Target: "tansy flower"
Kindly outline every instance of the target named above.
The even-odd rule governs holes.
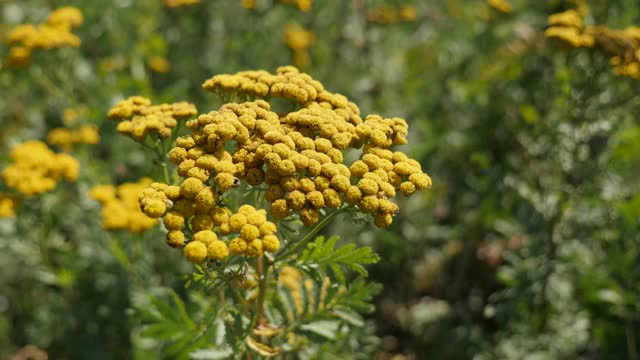
[[[60,180],[74,181],[78,178],[79,165],[78,161],[69,155],[65,154],[57,154],[50,150],[45,143],[33,140],[27,141],[14,147],[10,152],[11,163],[2,170],[2,179],[7,186],[25,195],[35,195],[50,191],[54,188]]]
[[[121,101],[109,110],[108,116],[116,121],[120,121],[117,127],[117,131],[123,135],[127,135],[138,141],[143,141],[148,134],[156,134],[163,138],[167,138],[171,136],[172,131],[177,125],[180,120],[193,116],[197,113],[196,109],[194,105],[186,102],[181,102],[170,104],[151,105],[150,100],[139,96],[134,96]]]
[[[135,183],[124,183],[116,187],[109,185],[98,185],[94,187],[89,191],[88,196],[93,199],[101,203],[103,206],[101,214],[103,227],[108,230],[124,229],[136,233],[141,233],[154,226],[158,222],[141,211],[138,201],[139,196],[151,183],[150,178],[144,178]],[[150,213],[160,216],[166,211],[166,203],[157,196],[146,203],[146,210]],[[173,242],[177,244],[178,240],[174,234]]]
[[[10,66],[18,68],[25,67],[29,64],[32,51],[37,49],[44,50],[65,47],[78,47],[80,44],[80,39],[70,31],[72,28],[80,26],[83,22],[83,16],[80,10],[74,7],[68,6],[59,8],[51,13],[44,23],[38,25],[26,24],[14,27],[7,35],[7,42],[12,46],[9,51],[9,55],[6,62]]]
[[[422,170],[420,163],[394,148],[407,143],[408,125],[404,119],[369,115],[362,119],[358,106],[342,95],[330,92],[317,81],[292,66],[280,67],[274,75],[263,70],[216,75],[202,84],[205,89],[215,92],[229,92],[254,97],[280,97],[297,103],[300,109],[284,114],[275,113],[268,102],[260,99],[247,102],[225,104],[218,109],[198,116],[185,122],[189,134],[176,138],[175,147],[167,153],[169,161],[176,165],[176,173],[183,179],[179,187],[156,182],[140,193],[139,202],[142,211],[153,218],[163,218],[167,233],[167,243],[174,247],[185,246],[184,255],[192,262],[218,262],[230,256],[260,257],[266,252],[274,253],[280,249],[277,222],[295,216],[305,226],[315,226],[327,208],[353,207],[363,213],[371,215],[372,222],[379,227],[388,227],[400,208],[392,201],[398,191],[406,196],[431,186],[431,179]],[[268,209],[258,209],[246,204],[234,211],[224,206],[224,196],[239,187],[243,181],[249,186],[264,188],[264,197],[269,203]],[[123,118],[143,115],[151,103],[145,98],[131,97],[112,109],[109,116]],[[350,149],[361,154],[354,162],[346,162],[343,152]],[[185,233],[194,233],[187,239]]]
[[[16,217],[15,208],[20,200],[15,196],[0,193],[0,219],[5,218],[11,218]]]
[[[487,0],[487,4],[492,8],[497,11],[506,14],[508,14],[512,12],[512,6],[507,1],[503,0]]]
[[[149,58],[148,58],[146,62],[148,67],[155,72],[161,73],[165,73],[169,71],[170,69],[170,63],[166,58],[159,56],[153,56]]]

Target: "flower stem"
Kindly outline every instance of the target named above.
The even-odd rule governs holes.
[[[276,261],[282,260],[296,253],[304,246],[323,228],[337,215],[342,212],[346,209],[346,207],[342,207],[328,215],[324,218],[318,223],[306,234],[304,238],[297,242],[291,247],[276,257]]]
[[[168,169],[166,161],[162,161],[161,164],[161,165],[163,172],[164,180],[166,184],[171,184],[169,176]]]
[[[256,272],[260,279],[258,296],[256,313],[252,322],[252,328],[263,322],[264,310],[264,304],[267,287],[268,269],[269,265],[268,262],[265,267],[263,261],[263,257],[257,258]]]

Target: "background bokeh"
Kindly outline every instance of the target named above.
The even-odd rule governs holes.
[[[114,184],[162,176],[144,148],[115,132],[115,125],[105,114],[115,102],[132,95],[144,95],[158,102],[193,101],[201,113],[216,109],[222,102],[200,87],[212,75],[250,69],[273,70],[291,63],[358,104],[363,113],[404,117],[410,125],[409,144],[403,151],[418,159],[433,181],[433,188],[400,203],[402,210],[388,230],[377,229],[367,222],[338,221],[326,232],[376,249],[382,260],[370,268],[370,279],[384,286],[351,358],[389,359],[638,359],[640,353],[640,141],[638,63],[640,59],[640,37],[617,31],[640,24],[640,6],[636,0],[442,1],[308,0],[203,1],[174,7],[160,0],[69,1],[5,0],[0,1],[0,39],[20,24],[42,22],[56,7],[72,5],[83,11],[84,23],[71,31],[81,39],[81,46],[32,51],[29,64],[11,62],[11,45],[0,46],[0,169],[9,162],[9,148],[28,139],[46,140],[50,129],[93,124],[99,128],[100,143],[76,146],[69,152],[81,162],[78,182],[59,184],[51,193],[21,198],[15,216],[0,220],[0,359],[43,349],[51,359],[159,359],[164,355],[163,340],[143,336],[135,308],[148,306],[148,294],[162,296],[170,287],[192,307],[207,300],[184,288],[184,276],[193,270],[178,254],[167,249],[158,226],[142,234],[101,230],[100,205],[86,195],[97,184]],[[595,46],[582,47],[545,36],[549,16],[572,8],[597,32]],[[621,61],[629,65],[624,72],[614,67]]]

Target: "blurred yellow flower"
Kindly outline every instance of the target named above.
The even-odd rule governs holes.
[[[0,218],[11,218],[15,217],[15,208],[20,200],[15,196],[0,193]]]
[[[67,108],[63,110],[63,116],[62,114],[63,123],[67,126],[71,126],[75,124],[78,118],[87,116],[88,110],[86,106],[75,107]]]
[[[288,4],[296,5],[301,11],[305,12],[309,11],[313,4],[313,0],[279,0],[281,3]]]
[[[12,162],[2,170],[2,176],[4,183],[9,187],[25,195],[35,195],[50,191],[55,188],[59,180],[64,179],[68,181],[76,181],[79,169],[79,164],[76,159],[66,154],[57,154],[50,150],[44,142],[34,140],[30,140],[18,145],[11,150],[10,157]]]
[[[497,11],[506,14],[508,14],[512,12],[512,5],[506,1],[504,0],[487,0],[487,4],[492,8]]]
[[[315,42],[315,35],[313,31],[306,30],[300,25],[296,23],[290,23],[285,27],[284,40],[287,46],[293,50],[293,59],[295,64],[300,67],[307,67],[311,62],[308,50]]]
[[[585,26],[582,17],[589,7],[581,0],[575,0],[579,10],[569,10],[549,16],[548,21],[550,26],[544,33],[547,38],[558,40],[574,48],[594,48],[610,56],[610,64],[615,75],[625,76],[635,79],[640,79],[640,28],[631,26],[622,30],[611,29],[604,26]]]
[[[141,192],[151,184],[151,178],[144,178],[134,183],[124,183],[116,187],[109,185],[98,185],[94,187],[89,191],[88,196],[102,204],[102,224],[104,229],[109,230],[123,229],[135,233],[141,233],[157,224],[157,220],[150,218],[141,211],[138,202],[138,198]]]
[[[402,22],[409,22],[417,20],[417,9],[411,5],[407,5],[396,7],[386,4],[381,4],[371,9],[367,14],[367,20],[368,22],[386,25],[396,24]]]
[[[146,60],[148,67],[152,70],[159,73],[165,73],[169,71],[170,69],[170,63],[166,58],[159,56],[153,56],[149,58]]]
[[[112,119],[118,121],[117,131],[122,134],[129,136],[137,141],[143,141],[148,134],[154,133],[163,138],[167,138],[171,135],[171,131],[177,126],[178,121],[195,115],[198,112],[193,104],[185,102],[181,102],[170,104],[151,105],[150,99],[138,96],[133,96],[119,102],[109,110],[108,116]]]
[[[165,6],[170,8],[174,8],[191,5],[198,4],[202,2],[202,0],[164,0],[164,4]]]
[[[9,55],[6,62],[10,67],[20,68],[28,66],[32,50],[37,49],[41,49],[45,50],[49,49],[65,47],[78,47],[80,44],[80,38],[71,33],[71,29],[82,24],[83,18],[81,11],[74,7],[67,6],[59,8],[51,13],[49,15],[45,22],[39,25],[25,24],[14,27],[7,36],[7,43],[14,46],[9,49]]]
[[[55,128],[49,131],[47,137],[47,141],[49,144],[57,146],[66,151],[71,151],[76,144],[88,144],[93,145],[99,143],[100,137],[97,126],[88,124],[84,124],[75,129],[71,130],[66,128]]]
[[[46,23],[52,26],[66,26],[77,27],[83,24],[83,14],[79,9],[72,6],[66,6],[57,9],[51,13],[49,15],[46,21]]]
[[[251,10],[251,9],[255,9],[256,5],[256,0],[241,0],[241,5],[243,8]]]

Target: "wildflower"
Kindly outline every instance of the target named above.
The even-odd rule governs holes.
[[[280,247],[276,222],[295,215],[306,226],[313,226],[320,221],[321,210],[352,205],[363,213],[370,214],[375,225],[385,228],[391,224],[399,208],[392,201],[398,191],[405,195],[431,187],[431,179],[422,171],[420,163],[393,148],[405,143],[409,125],[402,119],[368,115],[363,119],[357,106],[342,95],[329,92],[317,81],[292,66],[280,67],[274,75],[262,70],[217,75],[204,82],[203,87],[208,90],[234,92],[256,97],[280,97],[298,103],[299,110],[280,115],[272,111],[269,103],[263,100],[225,104],[218,109],[186,121],[190,134],[177,138],[175,145],[167,154],[170,161],[177,166],[176,172],[183,180],[179,187],[162,184],[153,184],[139,195],[139,203],[144,212],[153,217],[162,217],[168,231],[167,241],[172,247],[199,243],[205,246],[207,255],[195,255],[205,252],[201,245],[193,245],[183,253],[192,261],[221,260],[230,253],[236,256],[259,257],[265,252],[276,252]],[[234,211],[223,206],[225,194],[237,188],[242,182],[265,189],[264,197],[269,203],[268,209],[258,209],[246,204]],[[149,100],[141,97],[131,97],[111,109],[110,117],[133,118],[140,116],[151,106]],[[343,151],[354,148],[361,154],[352,164],[346,163]],[[190,240],[181,238],[190,230],[196,232]],[[162,207],[168,200],[173,206]],[[171,105],[162,105],[163,109],[169,109]]]
[[[309,11],[313,3],[313,0],[278,0],[282,3],[287,4],[293,4],[297,6],[299,10],[305,12]]]
[[[151,105],[150,100],[139,96],[133,96],[121,101],[109,110],[108,116],[115,120],[120,121],[117,127],[117,131],[123,135],[127,135],[138,141],[143,141],[148,134],[154,133],[163,138],[167,138],[171,135],[171,131],[177,126],[178,121],[195,115],[197,111],[194,105],[186,102],[181,102],[170,104]]]
[[[221,260],[225,258],[229,255],[229,249],[225,243],[217,240],[210,243],[207,247],[207,253],[209,258],[215,260]]]
[[[247,243],[244,239],[240,238],[235,238],[230,242],[229,247],[230,251],[235,254],[238,255],[242,254],[246,251],[247,247]]]
[[[19,69],[27,67],[30,63],[31,57],[31,49],[26,47],[20,46],[15,46],[10,48],[9,53],[7,60],[7,65],[11,67]]]
[[[80,39],[70,31],[72,28],[80,26],[83,22],[83,16],[80,10],[74,7],[66,6],[57,9],[50,14],[44,23],[36,25],[30,24],[25,24],[14,27],[7,35],[7,42],[12,46],[9,51],[9,55],[7,59],[7,64],[13,67],[20,68],[28,66],[33,50],[45,50],[64,47],[78,47],[80,44]]]
[[[200,191],[204,189],[203,182],[197,178],[189,177],[183,181],[180,187],[180,195],[186,198],[194,198]]]
[[[77,27],[83,24],[83,14],[79,9],[72,6],[63,6],[50,13],[46,20],[46,24],[53,26],[64,26]]]
[[[277,237],[273,235],[265,235],[262,241],[262,244],[265,251],[271,252],[275,252],[279,249],[280,245],[280,243]]]
[[[286,26],[284,36],[284,41],[287,46],[293,50],[294,54],[294,63],[300,67],[305,67],[309,65],[310,61],[308,53],[308,49],[315,43],[315,34],[311,31],[306,30],[300,25],[296,23],[291,23]]]
[[[197,241],[190,241],[184,248],[184,255],[187,260],[191,262],[198,263],[204,261],[207,256],[208,250],[207,252],[207,247],[204,243]]]
[[[567,10],[567,11],[550,15],[548,18],[548,25],[553,26],[568,27],[578,29],[582,29],[584,26],[582,18],[578,12],[574,10]]]
[[[148,67],[153,71],[159,73],[167,73],[170,69],[170,63],[166,58],[159,56],[153,56],[148,58],[146,62]]]
[[[167,244],[172,247],[180,247],[184,245],[185,237],[183,232],[178,230],[174,231],[169,231],[167,235]]]
[[[10,153],[11,163],[2,170],[2,179],[7,186],[25,195],[35,195],[50,191],[57,185],[57,182],[63,179],[72,182],[77,179],[79,168],[79,164],[76,159],[66,154],[57,154],[50,150],[45,143],[39,141],[31,140],[18,145],[13,148]]]
[[[388,25],[396,24],[402,22],[409,22],[417,20],[417,12],[416,7],[408,5],[397,7],[385,4],[382,4],[371,9],[367,14],[367,21],[377,24]]]
[[[124,183],[116,187],[109,185],[98,185],[94,187],[89,191],[88,196],[93,199],[101,203],[103,207],[101,212],[103,228],[109,230],[124,229],[136,233],[141,233],[154,226],[158,221],[150,216],[160,217],[165,213],[167,205],[164,197],[160,196],[158,192],[147,187],[151,185],[151,179],[144,178],[134,183]],[[171,224],[179,220],[175,218],[175,213],[165,218],[165,224],[169,230],[177,230],[182,228]],[[145,213],[141,209],[138,200],[144,190],[152,195],[144,205]],[[174,233],[173,244],[177,243]]]
[[[0,219],[5,218],[12,218],[16,216],[15,209],[19,201],[17,197],[6,194],[0,193]]]
[[[66,151],[72,150],[75,145],[80,144],[96,144],[99,142],[100,138],[97,127],[94,125],[83,124],[73,131],[66,128],[55,128],[49,131],[47,135],[47,141],[49,144],[57,146]]]
[[[508,14],[512,12],[512,8],[511,4],[504,0],[487,0],[487,4],[492,8],[497,11],[501,13]]]
[[[184,226],[185,218],[180,213],[173,211],[166,214],[163,220],[165,227],[169,230],[181,230]]]

